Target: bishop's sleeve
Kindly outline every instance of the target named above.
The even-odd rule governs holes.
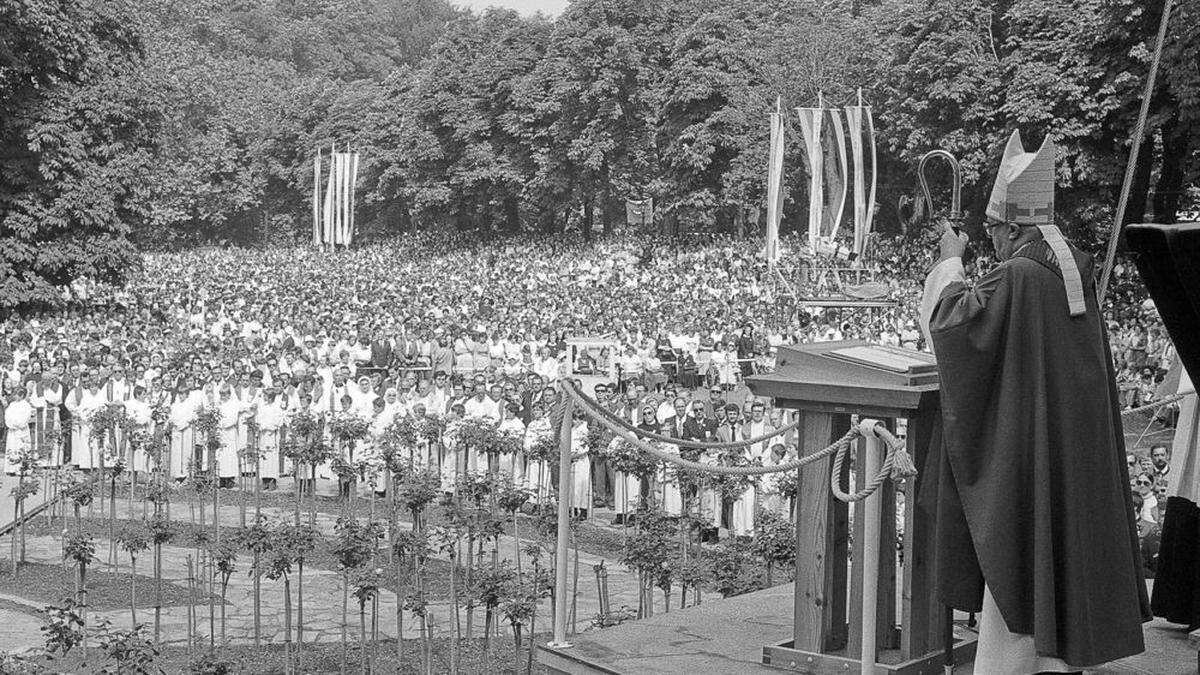
[[[929,310],[927,328],[942,376],[943,402],[946,409],[963,408],[963,412],[985,403],[983,392],[988,390],[1006,341],[1011,301],[1011,282],[1007,266],[1001,266],[970,287],[960,278],[945,282]],[[942,273],[954,276],[952,267]],[[928,294],[923,300],[923,309],[929,298]]]

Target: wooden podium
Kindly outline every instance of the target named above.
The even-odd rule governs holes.
[[[793,641],[763,648],[763,664],[810,673],[846,673],[860,670],[862,647],[862,574],[877,574],[876,672],[915,675],[941,672],[944,656],[945,612],[936,598],[929,555],[933,545],[933,522],[914,506],[923,475],[905,482],[903,563],[896,550],[896,485],[889,481],[868,500],[882,499],[878,570],[863,569],[863,518],[855,518],[852,548],[848,505],[833,497],[830,490],[830,460],[801,469],[795,516],[797,549],[793,631]],[[919,471],[923,466],[931,440],[941,427],[936,365],[931,354],[856,341],[840,341],[780,348],[775,373],[748,378],[747,383],[754,395],[774,398],[777,406],[799,410],[801,424],[799,429],[800,455],[816,452],[847,433],[853,415],[883,420],[894,433],[899,417],[907,420],[906,446]],[[974,637],[955,642],[955,663],[963,663],[974,658]],[[855,461],[856,485],[867,483],[863,461]],[[855,455],[862,458],[867,442],[859,439]],[[897,583],[902,590],[897,613]]]

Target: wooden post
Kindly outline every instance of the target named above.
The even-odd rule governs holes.
[[[797,496],[796,541],[797,551],[793,630],[793,649],[822,653],[844,639],[846,611],[846,553],[847,537],[845,505],[831,497],[829,472],[826,464],[818,464],[803,470]],[[835,428],[844,428],[848,423],[848,416],[817,412],[801,411],[801,453],[806,454],[822,449],[835,439]]]

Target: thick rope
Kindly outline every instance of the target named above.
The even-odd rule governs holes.
[[[863,488],[852,494],[848,494],[841,489],[840,480],[843,463],[847,448],[843,448],[835,454],[831,475],[831,490],[835,498],[844,502],[861,501],[875,492],[891,474],[894,461],[894,447],[888,443],[888,450],[880,470]]]
[[[773,466],[725,467],[694,462],[656,448],[595,413],[601,409],[571,386],[564,386],[563,390],[582,410],[615,434],[638,449],[660,460],[682,468],[702,473],[727,475],[752,476],[796,470],[836,453],[830,490],[836,498],[846,502],[862,500],[872,494],[889,478],[896,480],[916,475],[916,470],[904,447],[903,443],[882,426],[877,426],[873,432],[889,447],[880,471],[859,491],[850,496],[841,490],[836,477],[840,475],[842,463],[852,441],[864,434],[858,426],[852,428],[842,437],[825,448],[790,462]],[[676,439],[668,439],[672,444]]]
[[[1164,0],[1161,18],[1155,47],[1141,102],[1139,113],[1136,123],[1129,156],[1107,249],[1106,257],[1098,289],[1098,302],[1101,306],[1105,299],[1116,256],[1119,241],[1133,180],[1136,170],[1137,160],[1145,132],[1145,128],[1171,13],[1173,0]]]
[[[630,443],[636,448],[658,459],[692,471],[717,474],[746,476],[751,475],[761,475],[794,470],[830,456],[840,448],[848,446],[852,440],[860,435],[858,428],[852,428],[841,438],[830,445],[816,452],[788,463],[771,466],[740,466],[732,467],[712,465],[688,460],[655,447],[640,439],[634,434],[596,414],[597,406],[572,387],[564,385],[563,389],[572,399],[580,409],[622,439]],[[678,446],[677,440],[668,437],[667,442]]]
[[[1138,407],[1126,410],[1121,412],[1121,416],[1124,417],[1149,410],[1156,409],[1174,403],[1197,393],[1194,391],[1186,391],[1168,396],[1160,400]]]
[[[799,427],[800,421],[783,426],[768,434],[740,441],[722,442],[717,443],[679,439],[667,436],[654,432],[638,428],[614,413],[600,406],[588,406],[597,416],[602,417],[612,424],[622,427],[628,432],[647,439],[670,443],[680,447],[708,450],[740,449],[764,442],[789,432]],[[569,381],[563,381],[564,389],[574,389],[574,384]],[[575,390],[577,403],[580,399],[578,390]]]

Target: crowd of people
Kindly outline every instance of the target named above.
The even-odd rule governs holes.
[[[486,241],[419,232],[387,243],[334,252],[303,248],[247,250],[213,248],[145,256],[144,265],[121,287],[73,285],[63,307],[10,315],[0,344],[8,473],[16,473],[19,454],[60,429],[64,440],[42,462],[88,470],[124,460],[133,471],[150,470],[152,457],[113,451],[130,445],[92,432],[99,412],[121,406],[132,425],[126,433],[165,432],[170,441],[166,470],[177,479],[211,461],[196,451],[199,426],[216,423],[223,443],[211,466],[228,486],[247,468],[242,451],[253,433],[262,459],[255,471],[269,482],[291,469],[278,454],[290,420],[303,411],[330,424],[336,415],[357,415],[377,438],[398,418],[438,418],[442,424],[480,416],[530,440],[545,432],[555,381],[569,373],[598,377],[603,385],[590,393],[633,424],[679,437],[734,440],[757,436],[786,423],[785,412],[735,392],[743,376],[772,367],[778,349],[787,344],[856,338],[926,349],[916,325],[921,280],[932,258],[922,245],[905,240],[877,238],[864,262],[800,260],[798,239],[788,239],[776,274],[763,263],[759,242],[714,236],[669,240],[629,237],[590,243],[541,238],[514,238]],[[1113,350],[1134,406],[1148,399],[1173,359],[1170,344],[1130,269],[1118,268],[1109,315]],[[669,509],[680,502],[678,478],[633,476],[613,469],[618,448],[580,448],[581,511],[606,503],[621,517],[640,496],[652,494]],[[875,309],[816,309],[800,306],[806,288],[788,281],[793,270],[815,267],[855,267],[886,287],[894,305]],[[713,524],[742,535],[751,531],[756,507],[788,512],[783,487],[764,481],[696,494]],[[797,453],[794,438],[750,447],[739,458],[715,457],[710,461],[782,462]],[[514,481],[544,494],[545,484],[526,455],[509,469]],[[447,467],[448,442],[425,459]],[[585,337],[592,348],[574,348]]]

